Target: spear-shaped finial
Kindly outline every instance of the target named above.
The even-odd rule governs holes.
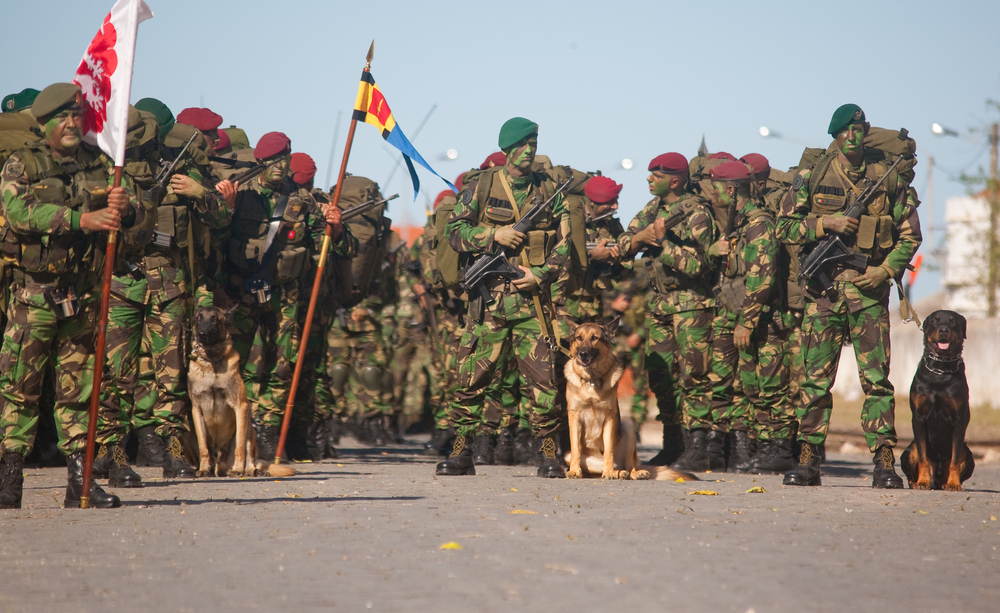
[[[366,57],[366,70],[370,69],[370,65],[373,59],[374,53],[374,38]]]

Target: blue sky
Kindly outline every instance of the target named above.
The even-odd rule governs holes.
[[[930,221],[926,192],[928,155],[935,157],[934,225],[941,229],[945,199],[965,192],[950,176],[989,163],[984,147],[958,139],[933,137],[929,126],[935,121],[964,133],[1000,118],[984,104],[987,98],[1000,99],[1000,44],[994,30],[1000,19],[1000,3],[994,2],[645,2],[414,2],[346,3],[305,0],[276,3],[257,0],[147,0],[156,17],[140,25],[132,98],[159,97],[177,113],[187,106],[207,106],[247,131],[253,143],[265,132],[278,129],[290,135],[294,148],[316,158],[319,184],[325,182],[338,112],[342,112],[333,173],[339,165],[359,76],[371,39],[377,41],[372,71],[399,123],[425,158],[449,180],[495,151],[498,128],[509,116],[526,116],[540,124],[540,152],[565,165],[603,172],[623,184],[621,215],[627,222],[648,199],[645,167],[651,157],[672,149],[693,156],[703,135],[711,151],[760,152],[782,169],[797,163],[803,144],[827,145],[826,127],[833,109],[848,101],[860,104],[873,124],[890,128],[907,127],[918,143],[917,189],[924,201],[921,211],[925,230]],[[6,5],[4,43],[8,53],[0,79],[0,95],[70,79],[82,54],[113,2],[109,0],[35,0]],[[372,126],[359,126],[347,171],[376,179],[386,194],[401,193],[389,214],[399,221],[422,222],[423,196],[414,204],[406,172],[396,172],[390,185],[385,184],[397,159]],[[917,297],[938,290],[938,276],[925,271],[913,291]],[[422,190],[431,200],[445,185],[421,169]],[[763,124],[791,140],[763,139],[757,132]],[[460,152],[456,161],[438,161],[451,147]],[[418,137],[413,133],[435,104],[436,108]],[[631,172],[620,169],[623,157],[636,161]]]

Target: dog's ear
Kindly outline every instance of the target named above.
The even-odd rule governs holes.
[[[963,340],[967,338],[967,321],[965,317],[959,315],[957,316],[961,324],[961,328],[962,336]]]
[[[621,322],[621,315],[618,315],[610,321],[605,324],[604,328],[609,338],[609,340],[614,338],[620,326]]]
[[[234,304],[231,308],[224,310],[226,320],[229,325],[233,323],[235,313],[237,309],[238,305]]]
[[[575,333],[580,326],[581,325],[571,321],[569,323],[569,329],[570,333],[569,336],[571,337],[575,336]]]

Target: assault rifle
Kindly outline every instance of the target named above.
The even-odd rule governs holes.
[[[588,253],[598,246],[600,243],[600,241],[586,241],[586,249]],[[614,241],[610,241],[605,244],[606,248],[610,249],[618,246],[618,243]]]
[[[158,204],[161,202],[167,191],[167,183],[171,178],[187,151],[198,134],[194,132],[177,155],[169,165],[162,167],[160,171],[156,176],[154,180],[155,184],[151,189],[143,191],[143,198]]]
[[[363,203],[350,208],[344,211],[341,216],[341,221],[346,221],[362,214],[372,209],[397,198],[400,195],[396,194],[387,198],[379,200],[377,199],[372,199]],[[401,240],[400,245],[405,244]],[[396,249],[398,250],[399,244]]]
[[[238,182],[245,183],[250,180],[261,174],[273,165],[280,163],[285,160],[287,155],[270,162],[259,162],[255,164],[247,162],[233,160],[233,167],[244,167],[249,163],[250,167],[246,170],[228,179],[234,185]],[[221,182],[217,180],[216,185]]]
[[[486,254],[481,256],[470,265],[462,270],[460,284],[470,297],[476,292],[482,297],[485,304],[489,302],[489,293],[486,287],[486,282],[492,278],[513,280],[523,278],[524,274],[521,270],[510,263],[504,247],[497,245],[496,249]],[[537,203],[530,207],[511,228],[520,233],[526,233],[532,229],[538,219],[548,211],[557,196],[573,183],[572,178],[566,180],[545,202]]]
[[[615,208],[605,213],[597,216],[593,216],[588,215],[585,221],[588,224],[602,220],[610,217],[614,215],[617,211]]]
[[[826,295],[833,287],[833,281],[824,269],[827,263],[837,263],[861,271],[866,271],[869,257],[865,254],[857,252],[845,245],[838,234],[831,232],[822,238],[801,262],[800,273],[800,282],[806,282],[815,279],[821,287],[821,294]],[[858,220],[864,214],[885,179],[904,158],[900,155],[882,177],[863,191],[848,208],[843,216]]]

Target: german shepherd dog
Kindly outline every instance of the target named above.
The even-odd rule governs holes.
[[[923,324],[924,338],[924,352],[910,388],[910,404],[914,439],[901,456],[901,466],[912,489],[942,489],[950,491],[961,491],[963,482],[971,476],[975,466],[973,456],[965,440],[966,430],[970,420],[969,391],[962,354],[964,340],[966,336],[966,319],[954,311],[940,310],[930,314]]]
[[[618,386],[623,370],[612,350],[611,332],[601,325],[586,323],[574,329],[570,349],[570,358],[565,367],[570,443],[567,478],[579,478],[599,475],[604,479],[618,479],[697,480],[694,475],[672,471],[669,467],[639,465],[635,432],[631,420],[622,421],[619,411]]]
[[[197,440],[199,460],[197,476],[224,476],[237,477],[264,474],[279,477],[295,475],[295,470],[287,466],[270,464],[269,459],[256,458],[256,437],[251,424],[250,408],[239,366],[239,356],[232,343],[229,328],[233,311],[226,311],[217,307],[202,307],[196,312],[194,324],[193,354],[188,371],[188,391],[192,404],[192,419]]]

